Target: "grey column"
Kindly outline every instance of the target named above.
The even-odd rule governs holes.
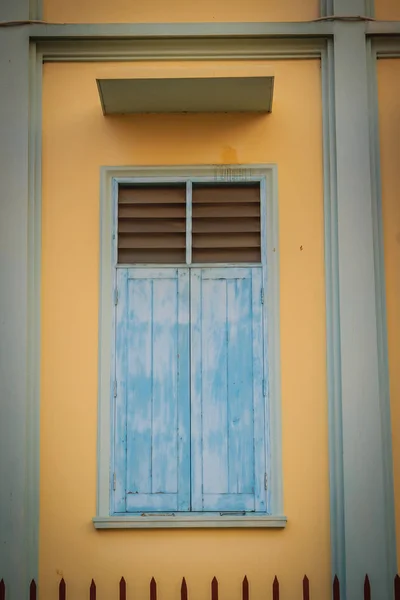
[[[29,579],[36,576],[37,550],[28,541],[27,532],[38,524],[28,522],[27,513],[28,494],[33,492],[27,489],[26,447],[27,383],[27,292],[28,270],[27,240],[28,224],[28,120],[29,98],[29,49],[27,27],[0,27],[0,73],[1,79],[0,118],[0,331],[0,577],[5,579],[7,600],[21,600],[28,597]],[[3,0],[0,4],[0,21],[29,19],[28,0]]]
[[[389,409],[380,389],[381,373],[378,359],[379,347],[374,262],[374,226],[372,209],[367,55],[364,22],[339,22],[335,23],[335,40],[334,57],[337,160],[338,248],[341,376],[341,404],[343,443],[343,489],[331,489],[332,507],[341,506],[344,522],[332,521],[333,559],[333,569],[340,574],[342,597],[351,600],[362,597],[363,582],[366,572],[370,578],[373,597],[387,599],[392,597],[393,582],[396,566],[396,552],[390,530],[394,523],[392,506],[393,490],[385,469],[391,461],[391,456],[386,456],[390,448],[383,438],[383,421]],[[364,0],[336,0],[334,9],[337,15],[356,15],[365,14]],[[339,553],[337,546],[338,536],[341,541]]]

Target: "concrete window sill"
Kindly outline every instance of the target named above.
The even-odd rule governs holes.
[[[93,517],[93,524],[96,529],[136,529],[141,528],[150,529],[173,528],[285,528],[287,521],[286,516],[252,515],[239,515],[219,514],[213,515],[176,515],[172,514],[164,515],[139,515],[99,517]]]

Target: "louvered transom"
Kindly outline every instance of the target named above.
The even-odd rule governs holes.
[[[261,262],[260,203],[260,184],[222,185],[194,184],[192,195],[192,229],[193,233],[192,242],[192,255],[194,263],[226,263]]]
[[[118,198],[118,264],[131,264],[146,263],[150,264],[185,263],[186,251],[186,185],[154,185],[127,187],[120,187]]]
[[[119,188],[118,203],[118,264],[184,264],[189,255],[193,264],[208,263],[256,263],[261,261],[260,182],[244,184],[218,184],[200,183],[172,185],[139,185]]]

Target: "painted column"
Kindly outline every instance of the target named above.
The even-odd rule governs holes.
[[[27,383],[27,350],[28,328],[27,313],[28,259],[27,242],[28,220],[28,121],[29,99],[29,49],[27,27],[0,27],[0,67],[1,81],[0,126],[0,178],[1,184],[0,209],[0,422],[0,577],[5,579],[7,600],[19,600],[27,597],[28,581],[32,576],[36,577],[35,566],[28,571],[28,556],[31,549],[26,532],[31,530],[32,523],[27,523],[27,507],[28,495],[37,491],[27,489],[26,447]],[[0,21],[29,19],[29,0],[7,0],[0,3]]]
[[[396,566],[395,551],[389,531],[394,521],[391,499],[393,491],[385,471],[387,446],[382,435],[382,421],[385,417],[384,399],[381,392],[378,353],[376,286],[374,263],[374,242],[370,163],[370,121],[368,101],[368,81],[365,24],[361,22],[339,22],[335,22],[335,44],[334,53],[337,161],[338,230],[339,304],[340,320],[341,398],[343,469],[343,488],[331,490],[332,506],[341,505],[343,522],[332,521],[332,541],[339,535],[342,541],[340,553],[333,541],[333,569],[340,574],[342,595],[349,600],[361,597],[365,573],[369,575],[373,594],[378,592],[380,598],[390,598]],[[365,15],[364,0],[335,0],[334,5],[335,15]]]

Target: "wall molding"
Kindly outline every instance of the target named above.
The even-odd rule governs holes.
[[[121,528],[125,522],[127,527],[160,527],[161,520],[152,518],[110,517],[114,510],[114,497],[111,474],[115,471],[111,432],[113,428],[112,395],[112,383],[115,377],[112,371],[115,325],[112,319],[113,309],[113,292],[116,274],[118,183],[141,183],[189,181],[211,182],[222,177],[235,182],[242,180],[260,182],[261,196],[262,234],[265,244],[266,263],[263,259],[263,274],[266,266],[268,274],[264,285],[267,292],[266,310],[264,316],[267,327],[267,353],[264,359],[264,369],[268,369],[268,380],[269,394],[265,406],[268,416],[266,427],[266,461],[268,477],[267,515],[263,515],[256,519],[249,515],[229,521],[232,527],[281,527],[286,520],[283,516],[283,496],[281,400],[279,270],[278,207],[278,187],[277,166],[272,164],[241,164],[229,165],[229,173],[224,165],[210,165],[138,166],[102,167],[100,189],[101,200],[100,223],[101,238],[100,249],[100,285],[99,294],[98,445],[97,515],[93,520],[96,527],[103,528],[102,523],[108,523],[107,528],[111,528],[115,522]],[[167,527],[192,527],[196,526],[227,527],[228,520],[210,515],[206,519],[189,513],[182,516],[178,514],[167,520]],[[192,525],[198,521],[200,525]]]
[[[310,40],[301,40],[275,39],[245,36],[236,38],[231,37],[181,38],[173,37],[166,39],[159,38],[147,39],[89,41],[38,41],[38,49],[42,53],[44,62],[99,61],[109,62],[118,61],[164,61],[177,60],[181,61],[204,60],[268,60],[320,58],[325,43],[322,39]]]
[[[387,554],[388,578],[397,570],[397,560],[395,551],[390,552],[390,548],[396,549],[394,494],[389,492],[394,489],[393,475],[392,433],[390,409],[389,370],[387,328],[386,293],[384,251],[384,240],[382,218],[382,195],[378,101],[377,60],[388,56],[400,58],[400,39],[384,40],[377,40],[367,39],[367,60],[369,87],[368,92],[370,119],[370,149],[374,252],[376,285],[377,325],[379,372],[381,436],[384,445],[383,460],[383,469],[385,500],[384,512],[387,538],[389,542]]]
[[[43,16],[43,11],[42,0],[29,0],[29,19],[34,20],[41,20]]]
[[[28,280],[27,285],[28,331],[27,372],[26,435],[26,492],[25,503],[28,526],[25,541],[28,553],[27,570],[29,579],[37,578],[38,568],[39,518],[40,509],[39,502],[40,460],[39,454],[40,438],[40,388],[41,342],[41,297],[40,293],[41,279],[41,142],[42,70],[42,58],[35,45],[31,44],[29,50],[29,93],[30,97],[29,108],[28,157],[28,231],[27,235],[28,257]]]

